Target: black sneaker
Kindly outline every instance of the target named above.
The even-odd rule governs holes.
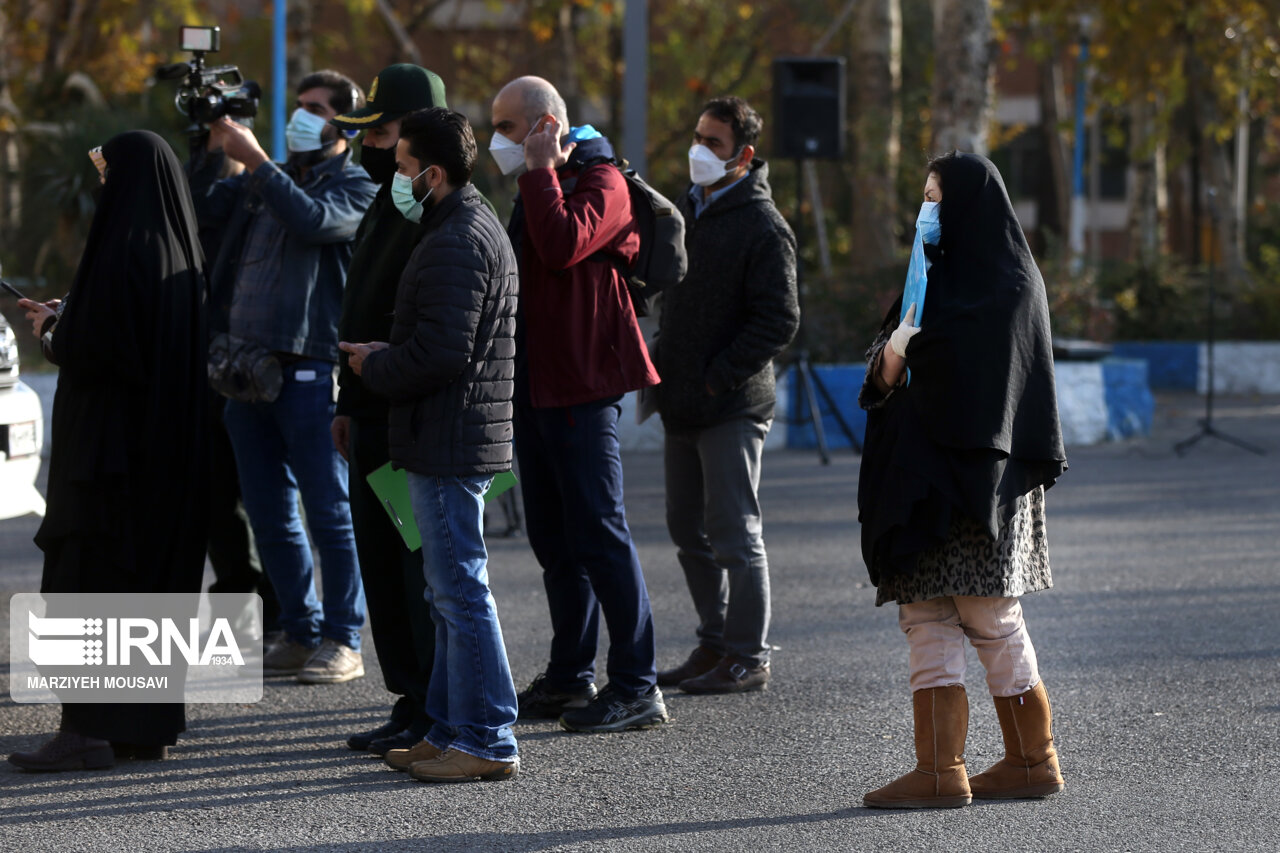
[[[567,710],[584,708],[597,697],[597,692],[594,684],[590,684],[583,688],[571,691],[560,691],[548,684],[545,673],[540,673],[529,685],[526,689],[517,695],[519,719],[557,719]]]
[[[667,722],[669,718],[660,689],[655,686],[639,697],[624,697],[610,684],[592,701],[584,708],[566,711],[559,719],[561,727],[568,731],[590,733],[609,733],[627,730],[652,728]]]

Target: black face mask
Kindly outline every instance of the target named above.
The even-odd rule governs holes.
[[[366,144],[362,144],[361,164],[365,169],[373,182],[379,186],[384,186],[390,183],[396,171],[396,148],[379,148]]]

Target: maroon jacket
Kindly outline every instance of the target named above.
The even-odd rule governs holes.
[[[590,257],[601,250],[633,263],[640,243],[625,180],[615,166],[602,163],[577,172],[575,155],[561,170],[539,169],[525,173],[518,179],[525,223],[520,287],[529,375],[530,402],[535,408],[566,407],[622,394],[659,383],[622,276],[610,261]],[[562,190],[561,179],[573,186],[568,196]]]

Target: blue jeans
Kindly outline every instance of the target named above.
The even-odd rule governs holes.
[[[537,408],[515,405],[515,448],[521,473],[528,539],[543,570],[553,630],[550,660],[545,673],[550,684],[564,690],[580,689],[593,682],[599,635],[599,616],[603,612],[610,639],[607,667],[609,683],[625,696],[638,696],[656,685],[654,628],[647,588],[626,519],[623,497],[623,474],[617,430],[619,397],[563,408]]]
[[[484,493],[492,477],[425,476],[409,472],[408,479],[411,504],[421,536],[426,599],[436,631],[434,662],[427,690],[426,713],[435,722],[425,738],[439,749],[453,749],[488,760],[509,761],[518,754],[512,727],[517,717],[516,691],[510,671],[495,602],[488,585],[487,553],[483,538]]]
[[[234,450],[245,506],[252,526],[261,560],[279,599],[281,628],[295,641],[314,647],[327,637],[359,651],[361,630],[365,617],[365,599],[358,566],[349,507],[347,465],[333,447],[329,426],[334,413],[332,363],[316,359],[287,364],[281,395],[272,403],[227,402],[224,419]],[[316,594],[312,551],[298,508],[299,493],[306,513],[307,526],[322,561],[323,607]]]

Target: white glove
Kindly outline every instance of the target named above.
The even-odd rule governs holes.
[[[891,335],[889,343],[894,352],[901,358],[905,359],[907,347],[912,337],[920,331],[919,327],[914,325],[914,321],[916,309],[916,304],[912,303],[901,324]]]

